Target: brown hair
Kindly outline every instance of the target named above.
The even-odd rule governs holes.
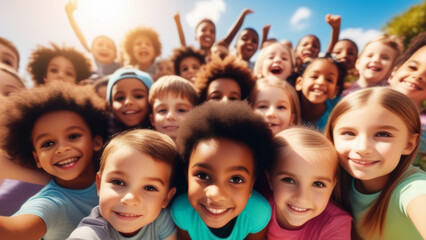
[[[153,45],[155,53],[155,57],[157,57],[161,55],[162,44],[161,43],[159,39],[159,35],[154,29],[142,26],[131,30],[126,34],[123,44],[124,54],[125,59],[127,63],[131,65],[135,65],[137,63],[133,53],[134,42],[136,38],[140,36],[144,36],[148,38],[151,42]],[[153,61],[153,63],[155,59],[154,57]]]
[[[159,78],[151,87],[149,93],[149,102],[152,107],[156,98],[159,98],[171,93],[177,96],[177,97],[184,98],[188,99],[190,103],[194,106],[198,104],[198,95],[192,83],[185,79],[179,76],[173,75],[168,75]]]

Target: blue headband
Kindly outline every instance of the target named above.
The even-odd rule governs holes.
[[[151,77],[148,73],[132,68],[121,68],[117,70],[110,76],[107,87],[107,100],[109,104],[112,104],[112,87],[119,81],[123,79],[132,78],[138,79],[147,87],[148,93],[153,81]]]

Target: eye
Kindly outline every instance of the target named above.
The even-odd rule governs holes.
[[[277,109],[283,110],[287,109],[287,107],[283,105],[280,105],[276,107],[279,108]]]
[[[189,111],[186,109],[180,108],[176,110],[179,112],[177,113],[185,113]]]
[[[315,187],[322,188],[326,187],[326,186],[323,182],[317,181],[313,183],[314,188]]]
[[[54,68],[51,68],[50,67],[49,72],[56,73],[58,72],[58,69]]]
[[[205,173],[200,172],[200,173],[195,174],[194,176],[200,179],[201,180],[210,180],[210,176]]]
[[[76,133],[74,134],[69,135],[69,137],[68,138],[72,140],[75,139],[79,138],[83,135],[81,134]]]
[[[241,100],[237,97],[230,97],[229,100],[233,101],[237,100]]]
[[[229,181],[232,183],[239,184],[243,183],[245,182],[243,178],[239,176],[232,176]]]
[[[413,71],[417,71],[417,66],[413,65],[409,65],[408,68]]]
[[[144,187],[145,190],[154,192],[155,191],[159,192],[157,191],[159,190],[155,187],[151,185],[148,185]]]
[[[255,108],[258,109],[266,109],[269,107],[266,105],[262,104],[260,105],[259,105]]]
[[[328,78],[327,79],[326,78],[327,82],[333,83],[334,81],[334,79]]]
[[[180,70],[183,72],[184,72],[188,71],[188,67],[184,67]]]
[[[289,177],[285,177],[281,179],[281,181],[289,184],[294,184],[295,182],[295,180]]]
[[[114,185],[121,186],[125,186],[125,182],[119,179],[114,179],[110,180],[110,183]]]
[[[135,93],[134,98],[138,99],[142,99],[146,96],[143,94],[136,94]]]
[[[74,77],[74,73],[72,72],[66,72],[66,75],[69,76]]]
[[[163,114],[167,113],[167,110],[165,109],[158,109],[156,112],[160,114]]]
[[[355,133],[354,133],[350,131],[344,131],[340,133],[340,135],[347,136],[355,136]]]
[[[2,60],[2,64],[3,63],[7,65],[12,66],[12,62],[6,59]]]
[[[54,145],[54,142],[52,141],[46,141],[41,144],[41,148],[48,148]]]
[[[382,131],[375,134],[377,135],[375,136],[380,137],[392,137],[392,134],[388,132]]]
[[[222,99],[222,96],[216,94],[214,95],[209,96],[208,100],[217,100],[218,101]]]
[[[125,97],[124,99],[124,96],[118,96],[114,98],[114,101],[120,102],[124,101]]]

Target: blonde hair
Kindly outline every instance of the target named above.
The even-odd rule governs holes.
[[[175,170],[178,164],[179,158],[176,146],[172,139],[166,135],[153,130],[143,129],[137,129],[129,131],[123,132],[113,137],[106,145],[101,157],[99,175],[102,175],[107,160],[109,155],[125,145],[133,149],[146,154],[150,156],[157,161],[165,162],[169,165],[171,170],[170,183],[169,187],[171,188],[175,174]]]
[[[265,77],[265,76],[262,75],[262,68],[264,61],[265,60],[267,56],[266,52],[271,48],[278,45],[286,49],[288,52],[290,56],[291,64],[291,69],[292,71],[295,63],[295,61],[293,51],[290,49],[285,45],[278,42],[276,42],[269,45],[261,50],[257,59],[254,66],[253,71],[253,75],[258,79]]]
[[[275,160],[268,167],[269,172],[273,169],[279,159],[288,158],[288,153],[294,152],[301,156],[304,159],[311,161],[327,161],[333,164],[336,171],[335,177],[337,178],[338,160],[338,156],[333,144],[322,134],[315,130],[306,127],[302,127],[291,127],[276,134],[273,140],[274,148],[277,152]]]
[[[395,51],[395,56],[392,63],[393,64],[397,58],[404,50],[404,46],[402,41],[399,36],[393,35],[383,34],[365,44],[361,52],[358,57],[361,57],[363,54],[367,46],[371,44],[372,43],[378,42],[390,47]]]
[[[159,78],[156,82],[154,82],[150,89],[148,99],[151,106],[154,104],[155,99],[162,97],[168,94],[172,94],[178,96],[176,97],[184,98],[188,99],[190,103],[194,106],[198,104],[198,95],[194,86],[191,82],[179,76],[175,75],[168,75]]]
[[[264,86],[269,86],[277,88],[281,88],[289,98],[291,105],[291,111],[294,116],[295,116],[293,124],[298,125],[301,123],[301,116],[300,103],[296,92],[294,88],[287,82],[283,80],[281,80],[275,77],[270,76],[270,77],[263,78],[256,81],[255,85],[248,99],[253,108],[254,105],[258,94]]]
[[[372,104],[386,109],[393,113],[404,121],[410,134],[418,134],[416,146],[410,155],[402,155],[398,164],[394,170],[389,174],[389,180],[381,191],[381,193],[372,205],[361,221],[357,223],[358,227],[370,235],[377,233],[382,234],[387,211],[392,194],[396,186],[405,176],[406,171],[412,163],[416,155],[420,139],[421,129],[421,125],[418,111],[414,103],[406,96],[399,92],[389,88],[367,88],[355,92],[348,95],[338,103],[330,115],[328,123],[325,132],[327,138],[334,142],[333,135],[333,129],[340,117],[348,112],[356,110]],[[341,171],[341,181],[337,183],[335,196],[338,201],[342,202],[345,207],[350,211],[349,192],[352,178],[343,168]]]

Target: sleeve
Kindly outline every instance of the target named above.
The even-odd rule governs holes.
[[[178,227],[183,230],[188,231],[188,227],[187,218],[188,212],[184,212],[186,211],[186,205],[189,204],[188,198],[186,194],[184,194],[175,199],[175,200],[172,205],[171,210],[171,215],[177,227]]]
[[[105,239],[99,237],[97,232],[95,230],[88,226],[83,226],[75,229],[71,234],[67,240],[100,240]]]
[[[33,198],[24,203],[22,206],[14,215],[30,214],[38,216],[45,222],[47,229],[52,228],[56,224],[56,220],[61,213],[61,208],[59,204],[47,198],[37,197],[38,198]]]
[[[408,217],[407,212],[406,212],[408,204],[415,198],[421,195],[426,195],[426,174],[423,172],[419,172],[414,174],[413,174],[405,179],[397,188],[396,194],[399,194],[399,207],[404,214]]]
[[[158,237],[161,239],[165,239],[172,235],[176,230],[176,227],[174,222],[171,216],[170,212],[168,208],[164,208],[160,213],[156,220],[155,221],[159,223],[157,224],[156,225],[156,232],[158,233]]]
[[[268,201],[262,196],[257,192],[253,190],[252,196],[248,203],[246,207],[250,212],[250,233],[255,233],[259,232],[265,228],[269,222],[271,215],[272,212],[271,207]]]

